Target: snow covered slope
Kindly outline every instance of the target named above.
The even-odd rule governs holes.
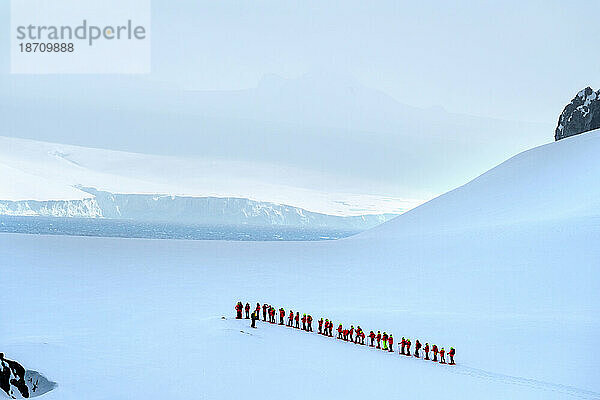
[[[218,160],[190,159],[144,155],[0,137],[0,212],[13,215],[36,215],[108,217],[113,215],[112,209],[120,205],[96,200],[97,190],[122,197],[128,196],[129,214],[124,212],[118,217],[127,218],[141,214],[161,220],[160,210],[150,208],[133,210],[131,204],[145,205],[145,197],[135,195],[152,195],[163,200],[172,198],[172,205],[161,204],[162,208],[169,211],[166,215],[190,213],[189,218],[197,222],[203,222],[204,214],[194,215],[192,208],[182,209],[180,204],[199,203],[192,207],[202,208],[209,198],[231,199],[229,205],[240,199],[247,199],[253,206],[235,210],[238,217],[220,223],[252,223],[256,221],[242,217],[254,213],[253,208],[279,217],[283,224],[293,225],[293,220],[312,213],[316,218],[305,218],[307,225],[323,217],[315,215],[333,216],[332,223],[343,217],[350,217],[349,225],[371,226],[387,219],[386,214],[399,214],[418,204],[418,200],[405,199],[370,194],[368,185],[346,182],[342,179],[318,173],[268,165],[251,164]],[[215,205],[212,217],[231,213]],[[364,193],[352,193],[344,190],[350,187],[361,189]],[[283,205],[292,211],[287,219],[282,211]],[[324,193],[323,186],[330,190]],[[270,219],[265,215],[265,224]]]
[[[0,319],[0,343],[6,356],[38,370],[59,386],[43,396],[48,399],[197,399],[261,398],[266,399],[321,397],[360,399],[374,398],[525,399],[600,399],[599,361],[594,351],[600,332],[599,308],[600,300],[600,220],[593,182],[600,182],[600,171],[594,161],[598,159],[599,132],[590,132],[521,154],[469,184],[360,236],[331,242],[218,242],[0,235],[0,273],[4,277],[0,295],[1,304],[15,304],[9,317]],[[231,320],[236,301],[264,302],[344,323],[394,334],[457,349],[457,366],[450,367],[364,348],[289,329],[261,324],[252,331],[248,322]]]
[[[363,233],[362,238],[395,238],[399,234],[413,234],[417,232],[437,232],[445,230],[463,230],[483,226],[504,225],[516,223],[580,217],[600,216],[600,164],[597,159],[600,152],[600,129],[582,135],[576,139],[564,139],[560,144],[552,143],[523,152],[494,168],[465,185],[432,200],[414,209],[395,220]]]

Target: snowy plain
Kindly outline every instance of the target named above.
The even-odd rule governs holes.
[[[600,333],[600,245],[599,165],[600,131],[595,131],[523,152],[471,182],[374,229],[347,239],[328,242],[224,242],[58,237],[6,234],[0,236],[1,281],[0,302],[11,305],[11,313],[0,322],[0,343],[7,356],[59,383],[44,399],[159,399],[304,398],[312,396],[339,398],[562,399],[600,399],[599,362],[594,350]],[[451,367],[377,351],[265,323],[252,330],[247,320],[235,321],[233,306],[238,300],[271,304],[340,322],[393,333],[397,343],[402,336],[457,349],[457,366]]]

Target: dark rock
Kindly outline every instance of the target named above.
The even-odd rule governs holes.
[[[0,358],[0,388],[12,398],[15,398],[15,389],[19,391],[20,395],[25,398],[29,398],[29,389],[25,380],[25,375],[26,371],[25,368],[15,361],[6,359],[3,355]]]
[[[3,353],[0,353],[0,387],[11,399],[24,398],[28,398],[40,396],[54,389],[58,384],[49,380],[36,371],[26,369],[16,361],[10,360],[5,358]]]
[[[579,92],[571,102],[565,108],[559,118],[558,125],[555,131],[555,141],[572,136],[595,129],[600,128],[600,90],[595,92],[589,86]]]

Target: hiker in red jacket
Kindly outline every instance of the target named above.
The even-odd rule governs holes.
[[[404,355],[405,353],[406,340],[403,336],[401,342],[401,347],[400,354]]]
[[[249,317],[250,306],[248,302],[247,302],[245,306],[245,318],[248,319],[249,319],[250,315]]]
[[[414,356],[418,358],[420,357],[419,355],[419,351],[422,346],[419,340],[417,338],[415,345],[415,352]]]
[[[333,329],[333,322],[331,321],[330,320],[328,324],[329,326],[329,336],[332,337],[333,337],[332,331]],[[326,321],[327,323],[327,320]]]
[[[357,326],[356,331],[356,342],[357,344],[361,344],[363,336],[364,336],[364,332],[363,332],[361,327],[359,326]]]
[[[348,341],[349,331],[348,329],[344,329],[343,334],[344,340],[347,341]]]
[[[322,334],[323,324],[323,318],[322,318],[318,320],[318,333],[321,334]]]
[[[382,336],[383,344],[383,350],[388,350],[387,344],[388,338],[388,336],[386,332],[384,332]]]
[[[298,329],[300,329],[300,327],[299,323],[300,319],[299,312],[297,312],[295,318],[295,327]]]
[[[374,343],[375,333],[372,331],[370,331],[369,337],[370,339],[370,343],[371,341],[370,347],[374,347]]]
[[[434,344],[432,348],[433,356],[433,360],[431,360],[435,362],[439,361],[437,359],[438,349],[437,345]]]
[[[352,324],[351,327],[349,331],[349,340],[352,342],[354,342],[353,336],[354,332],[354,327]]]
[[[444,364],[446,363],[444,355],[445,353],[445,351],[443,347],[440,351],[440,363]]]
[[[338,335],[338,339],[343,339],[343,331],[342,324],[339,324],[338,328],[337,329]]]
[[[242,317],[242,307],[243,309],[242,302],[240,301],[236,304],[235,308],[236,312],[236,319],[241,319]]]
[[[256,309],[255,308],[257,320],[260,318],[260,312],[261,308],[260,303],[257,302]]]
[[[379,349],[381,348],[380,344],[381,340],[381,336],[382,337],[380,332],[379,330],[376,337],[377,341],[377,345],[376,348]]]
[[[361,344],[364,345],[365,345],[365,332],[361,330]]]
[[[425,360],[429,360],[429,345],[427,342],[424,348],[425,358]]]
[[[279,311],[280,315],[280,325],[283,325],[284,324],[285,316],[285,310],[282,308],[281,307]]]
[[[302,330],[306,330],[306,321],[307,319],[306,314],[303,314],[303,316],[301,320],[302,320]]]
[[[450,365],[455,365],[454,359],[455,351],[455,350],[452,346],[449,353],[448,352],[450,359]]]
[[[293,325],[293,321],[294,315],[292,310],[290,310],[289,315],[288,322],[287,326],[292,327]]]
[[[311,332],[313,331],[312,326],[312,316],[309,314],[307,317],[307,331]]]
[[[393,352],[393,344],[394,340],[392,335],[391,333],[388,339],[389,347],[389,351],[392,352]]]
[[[410,351],[411,343],[410,339],[407,339],[406,342],[406,355],[409,356],[411,355]]]
[[[266,317],[268,306],[267,304],[263,304],[262,311],[263,309],[263,321],[266,322]]]
[[[355,331],[356,331],[356,338],[355,342],[356,344],[360,344],[361,343],[362,331],[361,327],[359,326],[358,325]]]

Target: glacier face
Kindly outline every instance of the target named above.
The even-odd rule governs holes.
[[[62,217],[78,217],[97,218],[103,216],[102,210],[94,197],[80,200],[49,200],[45,201],[29,200],[16,201],[0,200],[0,215],[23,216],[39,216]]]
[[[273,226],[348,229],[366,229],[384,222],[396,216],[395,214],[381,214],[354,216],[336,216],[308,211],[301,208],[273,203],[256,201],[244,198],[189,197],[149,194],[117,194],[90,188],[79,188],[95,197],[81,200],[49,201],[12,201],[0,200],[0,215],[27,216],[75,217],[123,219],[147,222],[167,222],[187,224],[232,225]]]

